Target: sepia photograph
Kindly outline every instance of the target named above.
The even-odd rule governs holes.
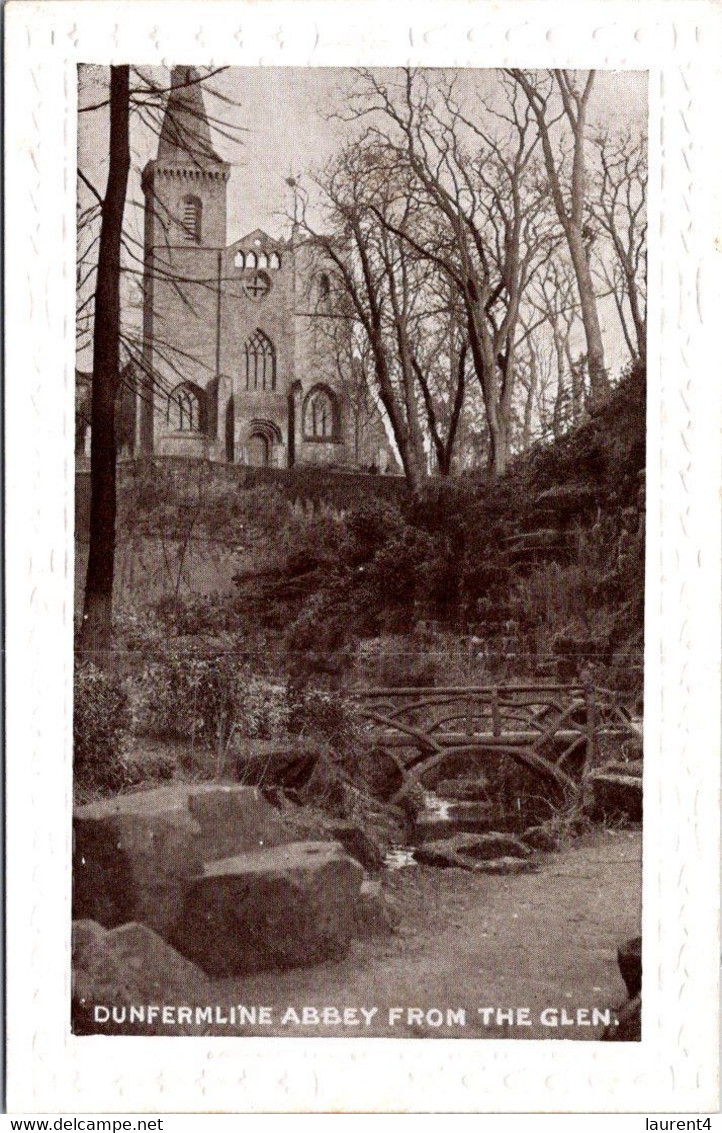
[[[72,1002],[67,1022],[74,1035],[549,1040],[638,1043],[642,1037],[642,861],[646,480],[648,72],[641,70],[190,66],[78,64],[73,735]]]
[[[6,1108],[22,1122],[72,1127],[180,1131],[208,1112],[217,1124],[284,1116],[490,1114],[500,1128],[518,1113],[554,1130],[580,1112],[600,1126],[609,1112],[652,1130],[679,1114],[700,1130],[719,1104],[720,481],[722,385],[719,381],[721,13],[711,0],[583,0],[572,8],[556,0],[216,0],[7,0],[5,63],[5,468]]]

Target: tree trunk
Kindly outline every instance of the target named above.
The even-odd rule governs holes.
[[[608,398],[610,389],[605,363],[604,350],[598,314],[596,297],[589,262],[581,231],[575,225],[568,223],[567,237],[578,286],[582,319],[586,339],[589,376],[590,408],[601,405]]]
[[[607,399],[610,392],[596,299],[587,250],[584,241],[585,169],[586,113],[587,99],[592,87],[594,72],[590,71],[583,96],[574,96],[575,108],[568,83],[562,81],[563,71],[555,71],[558,86],[562,96],[565,114],[572,133],[573,155],[570,182],[570,208],[567,209],[562,190],[562,179],[555,160],[547,117],[547,100],[542,97],[520,69],[512,69],[510,73],[522,88],[537,122],[549,183],[551,198],[568,244],[578,286],[582,320],[585,332],[590,382],[590,407],[599,405]]]
[[[529,359],[529,384],[527,396],[524,407],[522,442],[522,451],[525,452],[529,449],[531,441],[533,406],[533,401],[536,390],[538,377],[536,359],[533,350],[530,350]]]
[[[120,348],[120,270],[122,226],[130,164],[129,128],[129,66],[111,66],[110,87],[110,133],[108,179],[102,210],[94,315],[92,398],[91,413],[91,486],[89,552],[80,646],[82,655],[102,665],[107,662],[111,638],[112,597],[114,568],[116,503],[116,464],[115,407],[119,378]]]

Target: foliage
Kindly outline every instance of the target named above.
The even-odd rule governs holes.
[[[120,677],[102,670],[89,661],[75,666],[74,681],[74,705],[73,724],[75,785],[81,792],[118,790],[130,783],[132,779],[127,751],[131,717],[126,690]]]
[[[231,649],[203,653],[191,651],[185,642],[170,641],[163,655],[147,662],[133,682],[134,725],[136,732],[157,736],[175,736],[214,750],[221,760],[234,736],[270,738],[286,727],[285,687],[271,684],[253,671],[245,658]]]
[[[206,485],[200,523],[236,542],[243,562],[232,597],[170,596],[142,615],[121,611],[116,626],[125,646],[155,658],[169,647],[215,654],[230,648],[249,671],[287,678],[298,688],[309,682],[336,689],[358,676],[385,684],[430,684],[442,671],[453,679],[555,675],[558,661],[594,653],[613,687],[621,687],[630,658],[639,654],[643,629],[645,389],[643,368],[635,367],[604,406],[554,444],[537,445],[494,482],[478,474],[429,481],[422,492],[393,500],[372,497],[339,512],[320,504],[293,504],[274,486],[234,491]],[[176,681],[172,663],[169,684],[178,683],[167,719],[183,720],[196,696],[194,679]],[[401,639],[370,667],[360,655],[365,641]],[[217,733],[217,725],[184,722],[181,728],[198,737]],[[441,639],[443,634],[463,643],[457,658]],[[166,695],[162,694],[155,715],[162,725]],[[422,641],[424,627],[432,627],[435,641]]]
[[[340,696],[326,691],[308,687],[301,689],[291,687],[289,691],[289,731],[294,735],[310,738],[315,742],[328,745],[338,757],[352,754],[360,742],[360,726],[353,706]]]

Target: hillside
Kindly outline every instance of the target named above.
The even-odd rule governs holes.
[[[315,481],[313,498],[305,499],[302,480],[278,473],[267,482],[237,482],[228,468],[139,465],[122,475],[119,515],[117,629],[122,644],[138,643],[138,613],[151,636],[213,637],[230,631],[300,679],[436,681],[442,669],[451,680],[575,675],[591,664],[600,682],[640,692],[644,597],[645,375],[635,372],[626,378],[601,410],[558,442],[536,446],[493,485],[481,475],[431,481],[420,498],[412,499],[397,482],[366,476],[340,505],[331,488],[328,502]]]
[[[558,672],[563,679],[592,664],[599,680],[640,689],[644,599],[644,518],[645,386],[643,374],[633,373],[622,383],[606,406],[560,442],[535,448],[494,485],[474,478],[433,483],[420,500],[406,500],[402,507],[374,501],[347,514],[343,534],[331,556],[323,545],[289,557],[275,590],[266,583],[265,600],[283,605],[287,624],[291,594],[304,599],[288,638],[293,649],[318,652],[341,649],[351,638],[413,634],[410,651],[428,649],[428,636],[451,631],[478,642],[488,671],[513,676]]]

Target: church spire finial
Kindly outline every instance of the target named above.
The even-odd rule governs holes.
[[[203,98],[201,77],[194,66],[174,66],[171,73],[171,87],[162,125],[158,150],[158,160],[163,163],[182,165],[203,165],[222,162],[212,146],[209,124]]]

